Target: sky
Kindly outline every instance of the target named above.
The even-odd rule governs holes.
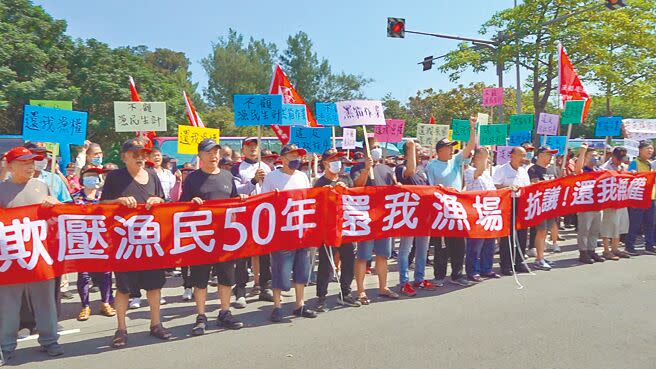
[[[388,93],[404,102],[419,91],[429,88],[447,90],[459,84],[482,81],[493,85],[497,80],[493,67],[482,73],[466,72],[458,83],[450,82],[447,75],[439,72],[435,65],[431,71],[424,72],[418,62],[428,55],[440,56],[457,47],[457,41],[407,34],[405,39],[386,38],[386,17],[405,17],[407,30],[477,37],[480,26],[496,12],[513,5],[513,0],[416,0],[394,1],[387,0],[277,1],[251,0],[246,2],[217,0],[131,0],[94,1],[84,0],[34,0],[35,5],[41,5],[51,15],[68,23],[67,33],[74,38],[95,38],[113,47],[145,45],[151,49],[164,48],[184,52],[191,63],[192,79],[200,84],[201,89],[207,85],[207,76],[199,61],[210,54],[212,42],[225,35],[231,27],[246,36],[273,42],[283,51],[288,36],[302,30],[309,35],[318,56],[329,61],[334,72],[343,72],[362,75],[374,81],[363,90],[368,99],[380,99]],[[505,76],[506,85],[515,85],[513,70],[508,70]]]

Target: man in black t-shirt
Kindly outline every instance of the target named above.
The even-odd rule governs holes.
[[[536,160],[535,164],[530,167],[527,172],[532,184],[546,180],[545,176],[547,172],[547,168],[551,162],[553,155],[559,151],[557,150],[553,150],[547,146],[542,146],[536,150],[535,156]],[[547,219],[535,227],[535,242],[536,256],[535,263],[532,265],[537,269],[546,270],[550,270],[551,266],[544,258],[544,254],[546,243],[546,237],[547,233],[551,228],[555,220],[553,219]]]
[[[100,204],[118,204],[130,208],[136,208],[138,204],[145,204],[148,211],[152,206],[164,202],[164,192],[159,179],[153,172],[145,169],[146,158],[149,152],[139,140],[131,139],[122,144],[121,157],[125,164],[125,168],[115,170],[107,175],[100,200]],[[165,270],[159,270],[152,270],[115,273],[117,290],[115,304],[118,322],[118,327],[112,342],[112,347],[117,348],[124,347],[127,343],[126,313],[130,291],[146,289],[151,313],[150,335],[167,341],[172,335],[162,325],[160,319],[160,307],[161,289],[165,283]]]
[[[228,171],[219,168],[219,155],[220,145],[212,139],[205,139],[198,144],[198,156],[200,160],[200,169],[196,170],[188,175],[183,184],[183,191],[179,201],[184,202],[190,201],[201,206],[207,200],[225,199],[239,197],[233,175]],[[235,282],[235,260],[191,267],[191,283],[194,288],[194,297],[196,304],[198,316],[192,330],[192,335],[204,335],[207,323],[205,312],[208,284],[212,267],[218,278],[219,288],[220,311],[217,322],[218,325],[229,329],[239,329],[243,327],[243,323],[233,317],[230,311],[230,303],[231,289]]]
[[[318,312],[326,312],[328,309],[326,305],[326,299],[332,266],[329,256],[328,246],[334,252],[339,252],[341,262],[340,275],[341,296],[338,299],[338,304],[351,307],[358,307],[362,305],[355,299],[351,295],[351,285],[353,280],[354,264],[355,255],[353,243],[344,243],[339,247],[333,247],[330,245],[324,245],[319,248],[319,263],[317,275],[317,284],[316,288],[318,300],[316,310]],[[349,176],[345,175],[340,175],[343,166],[342,159],[346,154],[342,152],[338,152],[336,149],[332,148],[325,151],[322,156],[321,162],[324,172],[323,176],[318,179],[313,187],[330,187],[341,186],[347,188],[353,187],[353,182]]]

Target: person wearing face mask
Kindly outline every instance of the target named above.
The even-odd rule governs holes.
[[[329,310],[326,304],[326,299],[332,266],[329,256],[329,248],[333,255],[339,255],[341,261],[340,276],[340,283],[341,293],[337,300],[339,305],[351,307],[358,307],[361,305],[351,294],[351,285],[354,278],[353,273],[355,256],[353,243],[343,243],[341,246],[336,248],[330,245],[324,245],[319,248],[319,264],[317,274],[317,283],[316,287],[317,303],[315,310],[318,312],[325,312]],[[334,187],[338,186],[346,188],[353,188],[353,182],[349,176],[342,174],[343,170],[342,159],[346,154],[342,152],[338,152],[335,148],[327,149],[322,155],[321,160],[321,165],[324,169],[323,176],[318,179],[313,187]]]
[[[271,253],[271,268],[273,295],[273,308],[270,318],[271,322],[281,322],[283,318],[283,313],[281,305],[281,294],[282,290],[289,291],[292,286],[291,279],[293,278],[296,299],[293,314],[299,317],[316,318],[316,312],[305,307],[304,300],[304,289],[309,280],[311,268],[310,261],[311,252],[315,252],[315,248],[304,248],[291,251],[280,251]],[[281,156],[283,165],[281,169],[270,172],[264,179],[262,186],[262,193],[272,192],[278,190],[306,189],[311,187],[308,177],[298,170],[302,162],[302,157],[307,154],[306,150],[289,143],[281,148]]]
[[[81,148],[75,161],[76,174],[80,175],[79,174],[83,168],[87,165],[101,166],[103,163],[103,154],[102,149],[99,144],[86,140],[84,146]]]
[[[42,160],[35,161],[35,177],[45,182],[50,189],[52,195],[57,198],[60,202],[65,203],[72,202],[72,198],[66,184],[59,175],[47,171],[48,160],[46,156],[50,153],[45,147],[41,146],[38,143],[30,142],[25,145],[25,147],[35,154],[43,156]]]
[[[632,256],[637,256],[638,254],[635,249],[635,242],[639,232],[644,231],[645,241],[645,254],[656,254],[656,243],[654,231],[654,226],[656,199],[656,185],[652,191],[652,203],[651,207],[646,209],[632,208],[628,208],[629,216],[629,231],[625,240],[625,252]],[[647,172],[652,171],[652,166],[651,159],[654,152],[652,141],[641,141],[638,146],[639,154],[629,165],[628,170],[635,172]]]
[[[101,314],[107,317],[112,317],[117,314],[111,305],[113,303],[112,286],[112,272],[79,272],[77,280],[77,289],[82,305],[82,309],[79,314],[77,320],[80,321],[87,321],[92,313],[89,300],[90,292],[90,287],[92,280],[99,287],[101,296]],[[88,166],[81,170],[82,189],[73,195],[74,203],[82,205],[87,204],[98,204],[102,191],[100,177],[103,172],[102,167]]]
[[[596,254],[595,249],[600,235],[601,219],[601,211],[590,211],[577,214],[578,220],[577,237],[579,252],[579,262],[586,264],[591,264],[595,262],[602,262],[606,259]],[[588,150],[588,145],[584,142],[580,149],[578,158],[576,162],[575,173],[578,174],[598,171],[598,161],[594,150]]]

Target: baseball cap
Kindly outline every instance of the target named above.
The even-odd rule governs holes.
[[[82,169],[80,176],[84,176],[84,174],[91,172],[98,174],[102,174],[106,172],[105,171],[102,167],[96,166],[88,166]]]
[[[16,160],[35,160],[39,161],[44,159],[45,157],[44,155],[36,154],[31,151],[25,147],[20,146],[12,149],[7,152],[4,156],[8,164]]]
[[[246,146],[253,143],[257,143],[258,142],[258,138],[256,137],[246,137],[242,142],[242,147]]]
[[[143,151],[150,154],[151,150],[147,148],[146,148],[142,142],[138,140],[133,138],[128,140],[124,142],[121,148],[121,153],[124,153],[130,151]]]
[[[535,150],[535,148],[532,143],[528,142],[525,142],[520,145],[520,146],[526,150],[524,151],[530,152]]]
[[[457,145],[457,142],[448,140],[449,139],[446,138],[439,140],[436,145],[436,150],[438,150],[444,147]]]
[[[297,152],[300,156],[305,156],[307,153],[306,149],[298,148],[297,145],[292,144],[288,144],[282,147],[280,155],[283,156],[289,153]]]
[[[330,160],[334,158],[341,158],[346,156],[346,153],[342,152],[338,152],[335,148],[330,148],[326,150],[325,150],[323,154],[322,153],[321,161],[325,161]]]
[[[538,148],[536,152],[536,155],[538,155],[542,153],[553,154],[551,155],[558,153],[558,150],[553,150],[548,146],[542,146]]]
[[[24,144],[24,147],[28,149],[33,152],[38,153],[51,153],[51,151],[47,150],[46,147],[40,146],[33,142],[29,142]]]
[[[207,152],[212,150],[217,147],[221,148],[220,144],[218,144],[214,139],[208,138],[204,138],[198,145],[198,152]]]

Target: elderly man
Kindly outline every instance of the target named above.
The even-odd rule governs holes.
[[[55,288],[55,279],[44,281],[29,283],[0,286],[0,345],[2,353],[0,360],[0,366],[12,358],[17,345],[17,334],[19,327],[21,302],[24,294],[29,298],[34,312],[39,336],[38,341],[45,352],[52,356],[58,356],[64,354],[58,342],[56,301],[53,292]],[[0,183],[0,208],[11,208],[37,204],[47,207],[51,207],[59,203],[57,199],[51,196],[47,185],[41,180],[34,178],[35,170],[35,161],[44,160],[44,156],[38,155],[23,147],[17,147],[4,154],[12,178]]]

